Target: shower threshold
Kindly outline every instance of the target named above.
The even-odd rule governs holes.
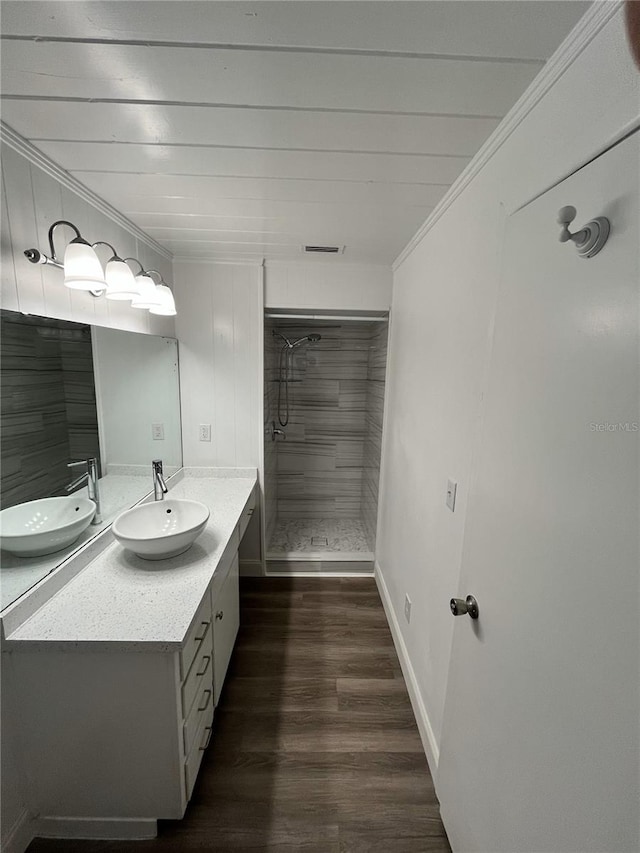
[[[350,519],[294,519],[281,520],[277,523],[267,551],[267,573],[291,573],[368,574],[373,572],[373,557],[362,522],[358,518]]]

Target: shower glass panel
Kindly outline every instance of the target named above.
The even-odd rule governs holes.
[[[387,346],[387,321],[353,320],[265,319],[265,480],[267,568],[271,571],[371,572],[375,544]]]

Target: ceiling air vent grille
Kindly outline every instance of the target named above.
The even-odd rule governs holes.
[[[345,246],[331,246],[309,245],[305,245],[302,247],[304,253],[331,254],[343,254]]]

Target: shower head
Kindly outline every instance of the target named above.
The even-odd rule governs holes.
[[[311,342],[317,342],[321,340],[321,335],[315,333],[304,336],[292,342],[286,337],[274,329],[272,331],[272,335],[279,338],[284,342],[285,348],[292,349],[301,344]]]
[[[316,342],[321,340],[321,335],[317,334],[311,334],[300,338],[290,344],[291,348],[295,347],[299,345],[311,342]]]

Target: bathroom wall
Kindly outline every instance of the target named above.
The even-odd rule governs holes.
[[[451,596],[468,592],[458,588],[468,495],[488,370],[499,279],[505,216],[595,156],[606,144],[637,124],[640,114],[640,77],[627,48],[621,5],[604,4],[593,13],[604,16],[580,40],[573,33],[542,73],[555,73],[553,81],[534,82],[534,91],[526,95],[527,107],[514,107],[515,120],[505,132],[502,125],[485,153],[478,156],[401,258],[394,275],[389,373],[381,487],[378,569],[402,646],[422,737],[436,780],[453,626],[447,603]],[[447,478],[459,481],[454,514],[445,505]],[[412,599],[411,624],[407,624],[403,612],[405,593]],[[549,234],[556,234],[557,224],[551,221]],[[532,234],[532,240],[550,237]]]
[[[56,494],[65,494],[64,488],[72,478],[67,465],[71,460],[99,456],[99,445],[90,330],[88,326],[68,328],[66,321],[44,321],[17,313],[2,311],[0,346],[2,377],[2,404],[0,414],[0,425],[2,433],[2,458],[1,499],[3,507]],[[61,338],[65,333],[74,335],[73,341]]]
[[[367,386],[365,406],[366,431],[363,446],[363,468],[361,498],[361,515],[370,550],[375,553],[380,472],[387,359],[388,323],[372,323],[370,329],[367,369]]]
[[[343,263],[343,256],[325,257],[319,259],[311,258],[295,262],[269,260],[265,262],[265,306],[269,308],[285,308],[293,310],[318,311],[388,311],[391,302],[392,274],[390,267],[386,266]]]
[[[262,375],[263,307],[262,266],[254,264],[203,263],[180,261],[174,264],[177,312],[176,329],[180,345],[180,377],[184,462],[185,466],[259,467],[263,451]],[[211,424],[211,441],[200,441],[199,424]]]
[[[64,288],[62,271],[53,267],[30,264],[23,255],[25,249],[35,247],[48,254],[48,229],[55,220],[64,219],[72,221],[89,241],[105,240],[113,244],[122,257],[137,257],[145,267],[157,269],[168,282],[173,282],[171,256],[133,225],[128,229],[121,224],[125,217],[119,216],[119,223],[107,215],[110,209],[106,203],[99,209],[84,198],[71,188],[77,183],[65,172],[42,155],[37,155],[39,165],[23,153],[32,154],[32,147],[26,142],[21,153],[3,142],[1,147],[2,165],[2,206],[0,304],[4,309],[151,334],[175,336],[174,318],[150,315],[148,311],[132,309],[129,303],[92,297],[89,293]],[[60,227],[54,236],[57,253],[61,253],[73,231]],[[105,262],[109,249],[99,249],[101,259]]]

